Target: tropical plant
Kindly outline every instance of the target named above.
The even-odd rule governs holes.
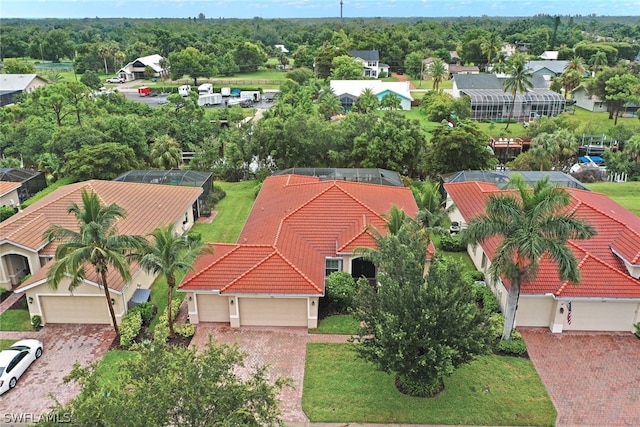
[[[560,280],[578,283],[580,278],[577,262],[573,254],[566,244],[569,239],[588,239],[596,235],[595,227],[577,218],[567,208],[571,201],[570,193],[564,188],[554,186],[547,177],[537,182],[532,190],[519,174],[511,179],[509,184],[517,189],[517,193],[501,192],[490,195],[485,207],[485,212],[473,218],[462,232],[463,237],[468,244],[481,243],[493,237],[498,237],[502,239],[496,249],[491,261],[490,273],[494,281],[503,276],[507,279],[509,286],[502,340],[510,339],[514,324],[521,286],[536,279],[541,258],[548,256],[557,266]]]
[[[596,75],[601,68],[608,65],[608,60],[605,52],[601,51],[597,51],[599,52],[594,53],[590,59],[590,64],[592,68],[594,75]]]
[[[354,111],[362,113],[369,113],[375,111],[379,106],[379,102],[377,97],[373,91],[369,88],[367,88],[362,91],[360,95],[356,100],[353,106]]]
[[[179,168],[182,158],[182,153],[180,144],[173,138],[167,135],[162,135],[157,137],[150,151],[150,157],[154,165],[163,169]]]
[[[104,292],[115,333],[119,332],[107,279],[108,268],[114,268],[125,282],[131,278],[129,261],[127,255],[142,248],[144,240],[141,236],[117,234],[117,221],[125,217],[125,210],[115,204],[103,206],[97,194],[83,189],[81,196],[83,206],[73,203],[67,211],[74,216],[78,224],[78,231],[58,225],[53,225],[42,235],[45,242],[58,243],[54,259],[47,276],[50,286],[56,289],[64,278],[70,278],[69,290],[73,291],[91,274],[87,271],[90,264],[95,274],[95,280]]]
[[[575,70],[567,70],[561,75],[560,80],[560,84],[564,91],[564,96],[566,100],[569,93],[579,86],[580,82],[582,78],[582,74]]]
[[[436,57],[427,67],[427,73],[429,77],[433,80],[433,91],[439,91],[439,87],[442,80],[446,79],[448,75],[447,67],[443,61]]]
[[[168,292],[168,312],[169,337],[174,337],[175,333],[173,325],[174,321],[172,314],[173,295],[176,285],[176,274],[191,269],[194,261],[201,253],[211,251],[202,242],[190,239],[186,236],[177,235],[172,225],[161,227],[153,231],[150,235],[154,241],[146,246],[142,252],[133,257],[145,271],[166,277]]]
[[[493,58],[502,47],[502,40],[499,34],[493,31],[486,35],[483,39],[481,43],[480,47],[482,51],[487,57],[487,66],[491,66]]]
[[[574,71],[578,72],[582,76],[585,72],[585,64],[583,58],[579,56],[573,56],[566,65],[563,70],[563,74],[569,71]]]
[[[509,75],[505,81],[503,87],[505,92],[509,92],[512,96],[512,100],[509,117],[505,129],[508,129],[510,123],[513,117],[515,107],[516,97],[518,93],[524,93],[533,87],[531,80],[532,78],[532,72],[527,68],[525,58],[519,54],[515,54],[511,57],[508,71]]]
[[[445,209],[445,204],[440,189],[440,184],[435,181],[426,181],[416,183],[411,186],[411,189],[419,209],[417,219],[424,229],[441,234],[445,231],[444,224],[448,218],[448,214],[454,208],[454,204]]]
[[[327,90],[322,93],[318,99],[318,111],[326,120],[330,120],[334,116],[340,113],[345,112],[339,98],[331,90]]]
[[[400,98],[396,95],[392,93],[386,93],[382,98],[380,102],[380,108],[386,110],[401,110],[402,108]]]

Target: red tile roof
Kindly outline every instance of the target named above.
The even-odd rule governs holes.
[[[640,218],[627,210],[603,194],[577,189],[567,189],[573,197],[569,209],[578,218],[588,222],[596,228],[598,233],[595,237],[587,240],[571,240],[569,246],[579,263],[581,278],[579,285],[560,280],[556,265],[546,256],[542,258],[536,280],[523,283],[522,294],[553,294],[557,296],[581,297],[622,298],[640,298],[640,280],[630,276],[623,262],[616,253],[632,264],[640,265]],[[466,222],[484,211],[485,203],[490,195],[501,191],[493,184],[476,182],[446,183],[444,188],[456,205]],[[491,238],[481,244],[488,257],[492,258],[501,238]],[[504,285],[509,286],[508,281],[503,278]]]
[[[265,181],[244,227],[238,239],[238,245],[214,245],[214,255],[202,255],[194,267],[196,272],[186,276],[179,288],[186,290],[218,290],[224,293],[257,293],[323,295],[325,257],[335,256],[339,253],[351,253],[357,247],[372,247],[375,243],[369,227],[374,227],[384,234],[386,221],[383,216],[394,206],[404,210],[409,216],[414,217],[418,210],[411,191],[405,188],[343,181],[322,181],[317,177],[293,175],[271,176]]]
[[[81,194],[83,189],[95,192],[103,204],[108,205],[114,203],[125,209],[126,216],[118,221],[117,228],[120,234],[146,235],[160,226],[176,223],[197,199],[202,191],[200,188],[138,183],[91,180],[61,187],[0,224],[0,242],[7,242],[30,249],[43,255],[54,255],[56,246],[55,242],[46,246],[42,238],[44,232],[53,224],[77,230],[77,219],[67,211],[72,203],[82,204]],[[46,264],[17,289],[23,289],[45,278],[50,264]],[[109,286],[116,290],[120,290],[126,286],[118,274],[109,271]],[[88,279],[94,281],[97,279],[88,275]]]
[[[17,189],[22,185],[18,182],[0,181],[0,196],[3,196]],[[15,203],[19,203],[18,199],[14,200]]]

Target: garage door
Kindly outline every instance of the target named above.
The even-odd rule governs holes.
[[[43,323],[76,323],[99,324],[111,324],[108,307],[104,296],[75,296],[71,297],[65,296],[60,297],[54,296],[43,296],[39,298],[43,316]]]
[[[267,298],[239,298],[240,322],[240,326],[307,326],[307,299]]]
[[[201,295],[196,295],[198,316],[200,322],[224,322],[229,323],[229,301],[228,297],[216,295]]]
[[[637,305],[634,303],[610,302],[592,302],[572,301],[572,324],[569,326],[565,320],[564,330],[603,331],[631,331]]]

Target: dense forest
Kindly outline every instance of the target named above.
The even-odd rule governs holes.
[[[473,122],[462,121],[453,128],[439,122],[453,112],[462,120],[470,108],[438,91],[426,94],[419,112],[433,122],[428,129],[414,116],[399,110],[392,96],[382,106],[372,94],[359,97],[352,111],[335,120],[343,111],[338,98],[327,89],[327,80],[350,68],[336,65],[346,50],[379,49],[381,61],[414,77],[428,55],[451,61],[450,51],[456,50],[462,63],[479,65],[482,70],[500,65],[499,50],[504,41],[526,47],[530,59],[549,49],[559,50],[559,58],[571,59],[572,68],[555,83],[567,93],[582,81],[576,70],[589,71],[596,77],[584,80],[592,92],[621,106],[640,94],[638,61],[633,62],[640,50],[640,18],[623,18],[538,16],[524,19],[462,18],[443,20],[425,19],[271,20],[213,20],[201,15],[187,19],[138,20],[132,19],[36,20],[3,20],[0,30],[4,71],[18,73],[24,58],[39,61],[71,61],[81,81],[55,82],[22,97],[14,107],[0,109],[0,148],[5,168],[12,162],[45,170],[51,179],[72,175],[76,179],[110,179],[127,170],[142,167],[170,168],[180,166],[180,151],[196,152],[190,168],[214,171],[218,179],[239,180],[290,167],[379,167],[398,171],[407,176],[423,178],[457,170],[494,168],[498,161],[487,149],[488,136]],[[282,97],[257,123],[241,125],[244,114],[239,107],[211,111],[197,105],[197,95],[185,98],[176,94],[168,95],[167,104],[154,108],[127,100],[120,92],[95,96],[94,90],[102,84],[97,74],[110,74],[134,58],[157,53],[168,59],[172,78],[235,75],[264,69],[269,58],[277,58],[281,64],[295,63],[280,91]],[[530,153],[513,163],[513,169],[564,168],[577,149],[575,119],[564,116],[532,123],[526,133],[534,139]],[[609,164],[619,172],[639,173],[640,135],[620,124],[608,135],[629,146],[627,153],[618,152]],[[282,43],[290,52],[287,56],[274,47]],[[238,123],[224,128],[220,123]]]

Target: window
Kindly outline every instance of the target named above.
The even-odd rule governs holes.
[[[335,272],[342,271],[342,259],[338,258],[326,258],[325,263],[325,276],[328,277],[331,273]]]

